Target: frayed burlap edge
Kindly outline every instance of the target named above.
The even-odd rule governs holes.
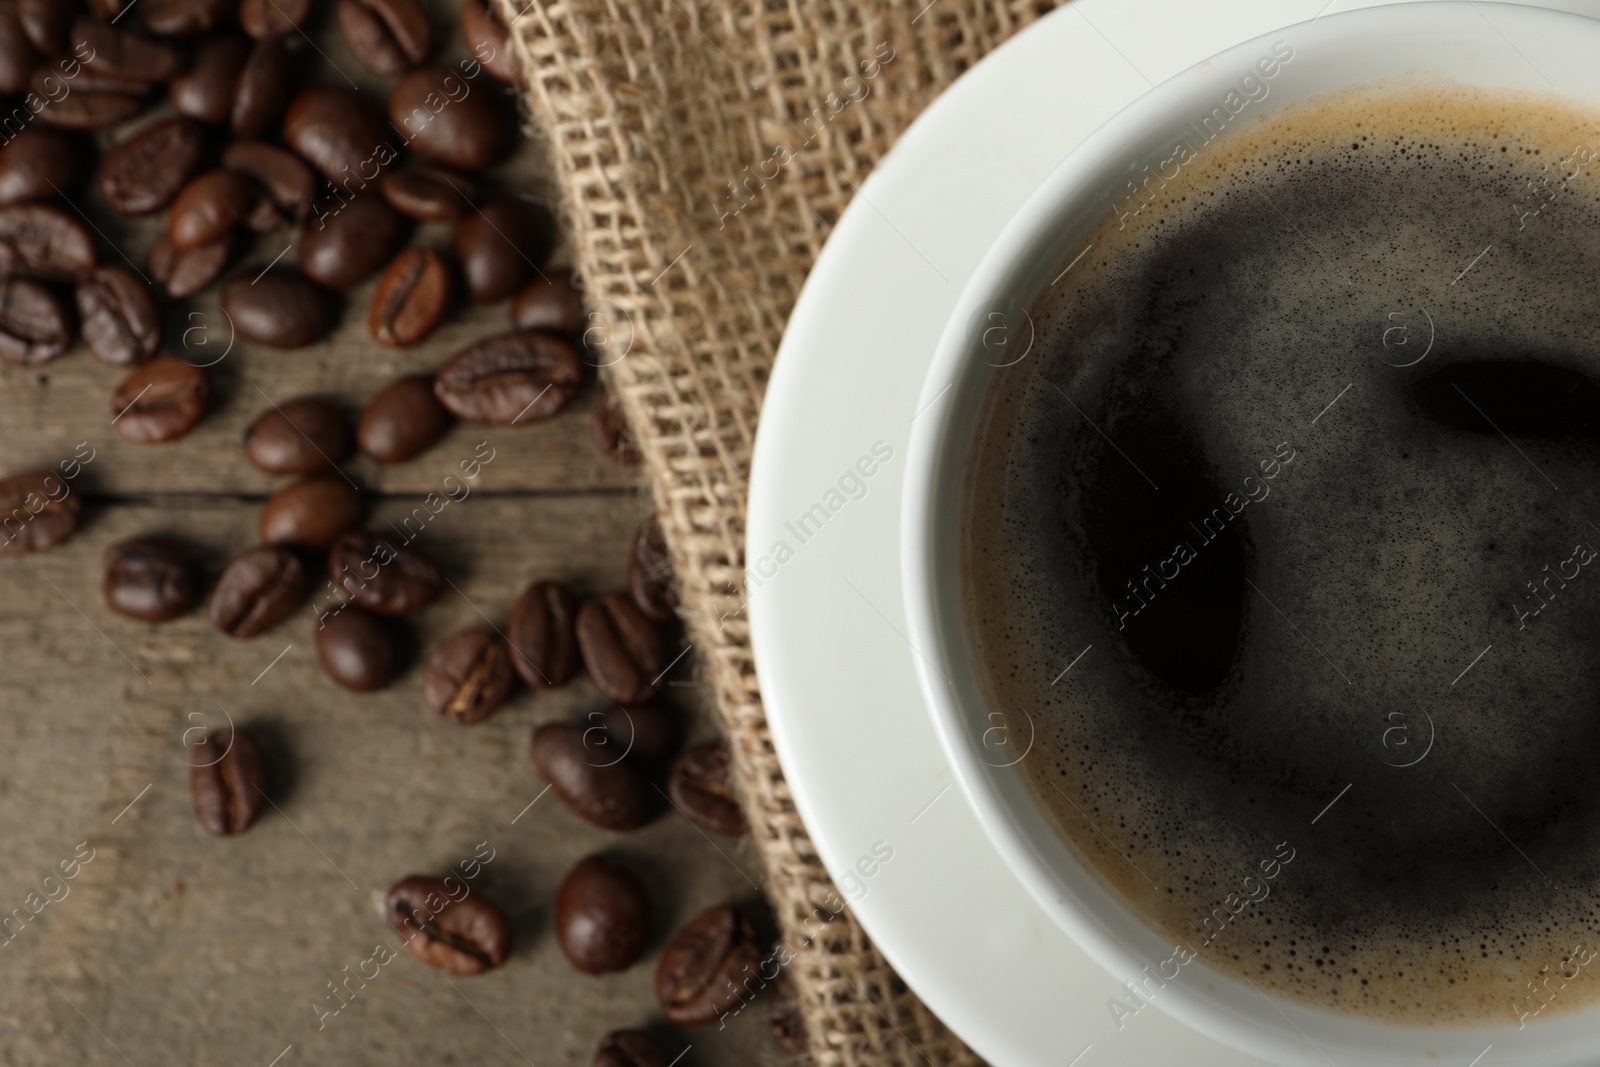
[[[841,902],[798,816],[770,740],[751,654],[742,574],[749,465],[763,394],[786,319],[827,234],[856,189],[904,128],[940,90],[1005,38],[1049,9],[1051,0],[767,0],[495,0],[524,66],[528,106],[554,157],[575,258],[596,323],[604,319],[603,372],[639,441],[681,587],[682,615],[714,686],[749,821],[764,858],[772,901],[790,953],[814,1060],[818,1065],[961,1065],[981,1062],[907,990],[846,909],[827,922]]]

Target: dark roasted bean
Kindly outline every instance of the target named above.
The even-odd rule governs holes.
[[[25,33],[35,50],[46,55],[56,55],[68,52],[71,27],[83,6],[76,0],[17,0],[18,17]]]
[[[79,16],[72,24],[70,46],[75,55],[90,57],[83,64],[85,71],[142,87],[169,82],[182,69],[182,57],[179,51],[169,43],[143,37],[87,16]]]
[[[140,113],[145,107],[145,90],[139,85],[90,74],[82,68],[75,79],[68,79],[56,68],[47,65],[36,68],[30,84],[31,93],[40,100],[38,120],[55,127],[72,130],[103,130],[119,125]],[[74,62],[62,60],[58,66]]]
[[[346,289],[366,279],[385,263],[400,235],[400,218],[380,196],[363,195],[307,225],[301,236],[298,259],[301,271],[315,282],[334,290]]]
[[[646,764],[659,764],[672,756],[682,735],[677,714],[658,704],[619,706],[591,711],[584,717],[590,729],[598,727],[616,753]],[[591,733],[587,739],[592,748],[599,742]]]
[[[718,742],[709,742],[692,746],[682,752],[674,762],[669,775],[667,787],[668,794],[678,809],[703,829],[730,835],[746,834],[749,829],[730,779],[729,754],[726,744]]]
[[[368,610],[385,615],[409,614],[419,610],[436,598],[443,582],[442,572],[436,560],[422,548],[377,532],[351,531],[345,533],[332,544],[327,561],[330,577],[354,603]]]
[[[111,397],[111,409],[116,427],[125,439],[140,444],[165,442],[182,436],[190,431],[205,414],[211,400],[211,386],[205,371],[182,360],[169,356],[162,356],[141,365],[119,384]]]
[[[643,772],[631,761],[619,758],[603,734],[561,723],[551,723],[538,728],[533,735],[532,756],[536,767],[567,806],[585,820],[608,830],[631,830],[643,826],[660,812],[659,795]]]
[[[558,892],[554,920],[558,941],[564,954],[577,969],[591,975],[625,970],[638,960],[646,947],[650,926],[649,902],[644,883],[633,870],[599,856],[589,856],[578,862],[568,873]]]
[[[272,474],[311,474],[332,472],[349,456],[353,448],[353,436],[349,421],[337,405],[314,396],[289,399],[265,411],[247,427],[244,436],[244,455],[257,468]]]
[[[502,160],[516,140],[515,118],[502,96],[470,83],[459,70],[441,67],[430,67],[411,72],[399,81],[389,97],[389,119],[413,151],[438,163],[468,171],[483,170]]]
[[[325,550],[361,520],[361,501],[359,491],[340,475],[312,475],[272,494],[263,507],[259,521],[260,541],[269,544],[290,544],[310,549]]]
[[[538,581],[530,584],[519,596],[512,609],[506,632],[512,666],[529,685],[537,687],[554,687],[566,684],[576,671],[579,659],[574,628],[577,611],[577,599],[563,584],[551,581]]]
[[[89,230],[76,216],[54,206],[42,204],[20,204],[0,208],[0,278],[23,274],[58,280],[69,280],[96,266],[97,258],[94,242]]]
[[[128,540],[110,546],[105,552],[102,591],[108,607],[120,614],[146,622],[164,622],[182,615],[197,603],[202,593],[202,582],[199,564],[188,547],[171,539],[155,537]]]
[[[571,271],[550,271],[528,283],[516,296],[511,312],[513,327],[519,330],[543,330],[570,336],[578,334],[586,323],[582,292],[576,285]]]
[[[663,674],[668,664],[663,639],[656,624],[649,619],[626,597],[614,593],[583,605],[577,616],[576,635],[585,665],[598,688],[610,698],[624,704],[642,703],[654,696],[661,686]]]
[[[342,32],[351,49],[362,63],[376,73],[394,77],[423,62],[431,51],[432,33],[426,14],[416,0],[338,0],[337,15]]]
[[[239,23],[249,35],[257,39],[262,39],[290,33],[304,29],[310,19],[313,8],[313,0],[241,0],[238,12]]]
[[[181,191],[200,170],[206,156],[204,128],[189,118],[173,118],[153,123],[121,142],[106,154],[99,169],[99,183],[102,194],[112,209],[123,215],[136,216],[154,213],[171,205]]]
[[[28,366],[44,363],[59,357],[72,345],[74,321],[70,305],[66,297],[47,285],[24,278],[0,279],[0,360],[17,365]]]
[[[642,522],[632,543],[629,564],[629,586],[634,602],[645,615],[657,622],[669,622],[675,618],[677,600],[672,565],[659,521],[652,515]]]
[[[0,5],[0,93],[11,94],[22,94],[28,90],[33,71],[39,60],[39,56],[29,40],[15,7],[11,5]]]
[[[368,319],[370,332],[379,342],[394,347],[404,347],[417,343],[429,335],[442,320],[449,309],[454,293],[454,277],[451,265],[440,253],[431,249],[411,248],[397,256],[381,277],[373,293]]]
[[[258,138],[267,135],[283,115],[293,84],[294,56],[281,37],[272,37],[255,43],[241,71],[230,115],[231,126],[236,138]]]
[[[464,215],[455,227],[452,242],[469,297],[476,303],[493,303],[511,296],[532,276],[548,254],[553,243],[554,225],[545,213],[524,201],[509,197],[497,197],[486,203],[480,210]]]
[[[319,621],[315,639],[319,660],[328,676],[342,687],[358,692],[373,692],[387,687],[403,668],[403,636],[394,620],[367,612],[353,605],[345,605],[324,615]]]
[[[283,134],[285,142],[336,185],[352,192],[361,190],[395,159],[394,132],[378,111],[354,91],[316,85],[303,90],[291,101],[284,119]]]
[[[186,252],[179,252],[164,233],[152,248],[149,266],[153,276],[172,298],[182,300],[194,295],[213,283],[226,268],[233,254],[235,242],[231,234],[212,243]]]
[[[253,638],[269,630],[294,610],[305,593],[308,579],[303,565],[293,552],[283,547],[266,545],[251,548],[231,562],[219,578],[210,603],[210,618],[216,628],[236,638]]]
[[[159,312],[149,286],[129,269],[119,266],[103,266],[81,277],[74,291],[83,337],[96,356],[108,364],[126,366],[141,362],[154,356],[160,343],[162,326]]]
[[[46,126],[31,125],[0,147],[0,205],[72,195],[82,183],[89,166],[89,152],[78,135]]]
[[[642,461],[642,457],[619,404],[611,394],[606,393],[594,412],[592,424],[592,435],[597,448],[619,465],[636,465]]]
[[[168,235],[177,251],[187,251],[216,241],[241,224],[256,203],[262,192],[253,180],[237,170],[217,169],[201,174],[186,185],[175,200],[168,218]]]
[[[222,34],[203,40],[196,50],[190,67],[171,81],[169,93],[172,106],[178,113],[215,126],[230,124],[241,73],[250,54],[250,43],[234,34]]]
[[[797,987],[789,972],[782,972],[774,984],[772,993],[769,999],[769,1021],[774,1038],[785,1051],[796,1057],[805,1056],[809,1050],[808,1040]]]
[[[645,1032],[633,1030],[618,1030],[607,1034],[598,1046],[590,1067],[670,1067],[675,1062],[655,1039]]]
[[[386,898],[387,919],[417,958],[431,966],[456,975],[473,975],[500,965],[511,953],[512,927],[502,911],[479,892],[473,892],[458,878],[410,876],[391,887]]]
[[[360,449],[380,462],[388,464],[403,462],[423,452],[442,436],[451,424],[452,418],[434,396],[431,376],[416,376],[399,379],[383,389],[365,408],[358,423],[357,436]]]
[[[316,194],[316,179],[311,170],[298,156],[282,148],[261,141],[239,141],[231,144],[224,150],[222,161],[224,166],[248,175],[267,191],[278,214],[285,223],[299,224],[308,217]]]
[[[481,721],[502,704],[510,693],[513,678],[505,647],[497,635],[485,629],[468,629],[448,637],[436,648],[427,661],[423,682],[424,699],[434,711],[458,723],[469,724]]]
[[[564,408],[582,382],[583,368],[572,348],[555,335],[530,332],[507,334],[481,341],[459,352],[437,374],[434,391],[442,404],[460,419],[494,425],[516,425],[550,417]]]
[[[479,197],[479,189],[472,179],[441,167],[415,163],[384,173],[380,181],[381,193],[394,209],[407,217],[427,221],[454,221],[473,209]]]
[[[240,337],[276,348],[297,348],[312,344],[326,335],[337,323],[339,308],[334,296],[297,272],[280,268],[271,270],[254,280],[242,275],[231,280],[223,289],[222,304]]]
[[[0,558],[50,550],[67,539],[76,531],[82,507],[82,498],[73,492],[67,480],[53,471],[24,471],[0,480]]]
[[[483,66],[497,79],[512,85],[521,85],[521,65],[511,46],[506,29],[482,0],[463,0],[460,23],[466,46]]]
[[[137,14],[142,23],[154,33],[164,36],[194,36],[212,31],[229,16],[236,5],[230,0],[143,0]]]
[[[707,910],[687,924],[666,947],[655,974],[655,992],[663,1013],[668,1020],[679,1025],[699,1025],[711,1023],[741,1006],[759,985],[746,982],[761,962],[761,953],[752,921],[736,908],[725,905]]]
[[[243,832],[255,821],[262,807],[268,785],[263,762],[258,749],[249,735],[236,727],[228,732],[219,731],[210,734],[189,751],[191,793],[195,812],[202,826],[215,835],[229,835]]]

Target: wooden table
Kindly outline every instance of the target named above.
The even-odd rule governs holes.
[[[611,1028],[647,1025],[687,1064],[778,1064],[787,1059],[769,1035],[764,1001],[719,1027],[662,1027],[650,986],[664,940],[700,909],[731,900],[762,908],[760,860],[751,841],[708,837],[673,811],[637,834],[612,834],[585,824],[548,793],[527,752],[533,726],[607,706],[587,677],[553,693],[521,690],[487,722],[462,728],[433,715],[420,698],[421,657],[444,636],[467,625],[503,625],[516,594],[531,579],[556,576],[591,594],[622,587],[631,535],[651,506],[637,469],[613,466],[591,443],[592,386],[560,417],[521,429],[459,426],[417,461],[387,469],[359,457],[343,468],[368,494],[372,527],[406,516],[485,441],[494,453],[465,499],[442,508],[419,541],[442,561],[450,583],[438,602],[405,622],[417,639],[412,667],[386,692],[358,697],[333,686],[315,661],[313,597],[285,623],[255,641],[233,641],[211,628],[203,608],[164,626],[137,623],[109,612],[99,589],[105,547],[133,535],[172,533],[197,546],[212,575],[255,540],[260,502],[282,482],[244,463],[242,430],[271,403],[313,393],[355,410],[396,375],[433,369],[465,342],[508,328],[506,305],[464,310],[417,349],[396,352],[373,343],[363,325],[371,282],[352,290],[339,332],[311,349],[278,353],[239,341],[211,369],[218,396],[209,417],[185,439],[161,446],[131,446],[112,427],[108,395],[123,375],[79,348],[42,368],[0,370],[0,471],[49,466],[93,450],[74,487],[86,500],[83,525],[72,540],[50,553],[0,561],[0,824],[0,912],[14,915],[0,944],[0,1062],[10,1065],[279,1065],[588,1064],[597,1039]],[[436,872],[493,852],[471,885],[500,903],[514,920],[516,947],[506,967],[482,976],[455,979],[413,960],[380,916],[383,890],[408,873]],[[649,955],[625,973],[597,978],[581,975],[561,955],[550,925],[556,888],[574,861],[598,850],[633,863],[649,884],[657,918]],[[231,720],[260,739],[273,778],[272,808],[242,837],[212,838],[193,817],[182,735],[199,724],[222,729]],[[327,10],[303,52],[314,81],[355,82],[381,101],[385,82],[359,68]],[[105,260],[144,265],[156,229],[115,218],[91,189],[75,201],[106,236]],[[188,328],[190,353],[221,355],[229,332],[212,293],[173,312],[174,345]],[[504,188],[553,202],[553,184],[537,145],[528,142],[494,177]],[[692,738],[716,733],[691,655],[680,666],[664,699],[683,710]],[[432,5],[446,63],[464,57],[451,2]],[[264,236],[238,270],[255,274],[291,242],[289,232]],[[412,240],[442,245],[449,231],[425,225]],[[503,91],[483,75],[474,91]]]

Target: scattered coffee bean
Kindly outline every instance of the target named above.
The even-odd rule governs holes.
[[[163,356],[142,364],[118,385],[111,397],[111,410],[116,428],[126,440],[137,444],[158,443],[173,440],[189,432],[205,414],[211,400],[211,385],[205,371],[175,357]]]
[[[253,180],[241,172],[227,169],[216,169],[202,174],[191,180],[178,194],[168,218],[168,235],[177,251],[187,251],[214,242],[242,223],[260,197],[260,190]]]
[[[68,78],[58,69],[74,61],[61,60],[55,66],[45,65],[36,68],[30,82],[30,92],[39,102],[38,118],[45,123],[62,129],[81,130],[103,130],[119,125],[139,114],[145,107],[145,92],[141,85],[90,73],[86,68],[80,69],[76,78]]]
[[[13,556],[48,550],[67,540],[76,530],[82,507],[82,498],[73,493],[67,481],[52,471],[24,471],[0,480],[0,556]]]
[[[305,594],[308,580],[303,564],[293,552],[283,547],[267,545],[251,548],[231,562],[218,579],[210,604],[210,619],[217,629],[233,637],[242,639],[253,638],[269,630],[291,613]]]
[[[72,24],[69,45],[75,55],[90,57],[83,62],[83,71],[139,86],[162,84],[171,80],[184,67],[181,53],[169,43],[150,39],[87,16],[79,16]]]
[[[378,111],[355,91],[315,85],[301,91],[290,103],[283,124],[283,136],[287,144],[337,186],[349,190],[352,182],[359,182],[358,190],[377,177],[380,170],[394,161],[396,153],[392,145],[394,132]]]
[[[129,366],[154,357],[161,340],[161,318],[149,286],[129,269],[119,266],[103,266],[81,277],[74,291],[83,337],[96,356],[110,365]]]
[[[198,602],[202,592],[202,579],[199,565],[190,549],[181,543],[167,538],[152,537],[128,540],[110,546],[105,552],[102,591],[108,607],[119,614],[147,622],[164,622],[184,614]]]
[[[267,135],[283,116],[293,82],[295,58],[282,37],[273,37],[255,42],[241,70],[230,114],[230,122],[234,135],[241,138],[259,138]]]
[[[643,460],[620,406],[613,395],[605,393],[595,410],[592,422],[592,436],[597,448],[619,465],[636,465]]]
[[[78,135],[46,126],[33,125],[25,128],[0,147],[0,205],[71,195],[81,184],[88,170],[88,150]]]
[[[72,24],[81,6],[68,0],[17,0],[16,7],[19,20],[32,46],[39,52],[46,55],[56,55],[69,52],[69,40]]]
[[[514,327],[519,330],[543,330],[569,336],[578,334],[583,328],[586,321],[582,292],[576,285],[571,271],[550,271],[528,283],[517,295],[512,306],[511,316]]]
[[[485,629],[468,629],[448,637],[436,648],[427,661],[423,683],[424,699],[434,711],[458,723],[469,724],[481,721],[502,704],[510,693],[513,677],[505,647],[497,635]]]
[[[342,687],[358,692],[372,692],[387,687],[403,668],[403,635],[394,620],[370,613],[352,604],[327,612],[319,621],[315,639],[319,660],[328,676]]]
[[[644,953],[650,929],[649,901],[644,884],[634,871],[599,856],[590,856],[578,862],[566,876],[558,893],[553,921],[561,949],[573,966],[589,975],[626,970]]]
[[[68,299],[50,286],[24,278],[0,279],[0,360],[16,365],[30,366],[48,362],[63,354],[73,344],[74,322]]]
[[[306,226],[301,237],[298,260],[301,271],[315,282],[334,290],[346,289],[366,279],[385,263],[400,235],[400,218],[380,196],[368,194],[356,197],[338,210]]]
[[[292,399],[276,405],[256,418],[247,428],[244,435],[244,455],[257,468],[272,474],[312,474],[336,471],[353,449],[352,431],[344,412],[336,405],[320,398],[304,397]]]
[[[427,221],[454,221],[471,210],[479,198],[479,189],[471,179],[452,171],[426,164],[414,163],[384,174],[380,181],[381,193],[394,209],[407,217]]]
[[[179,252],[164,233],[152,248],[149,265],[152,275],[173,299],[182,300],[194,295],[212,284],[227,267],[235,247],[234,237],[230,234],[212,243],[189,251]]]
[[[262,542],[268,544],[288,544],[316,550],[326,550],[344,533],[361,521],[361,496],[352,484],[337,474],[311,476],[278,490],[264,504],[259,521],[259,534]]]
[[[598,727],[617,753],[644,764],[658,764],[670,758],[676,749],[681,735],[678,716],[667,708],[653,704],[620,706],[591,711],[584,718],[590,727]],[[597,739],[590,735],[588,741],[592,748]]]
[[[454,295],[454,276],[452,267],[440,253],[431,249],[411,248],[400,253],[382,275],[373,294],[368,321],[370,332],[379,342],[394,347],[405,347],[421,341],[435,329],[448,311]]]
[[[726,744],[718,742],[709,742],[692,746],[682,752],[674,762],[668,777],[667,791],[674,804],[692,821],[704,829],[728,835],[741,835],[747,833],[749,829],[730,779],[729,754]]]
[[[657,625],[645,616],[630,599],[616,594],[609,594],[582,606],[577,616],[576,635],[586,668],[600,690],[611,699],[623,704],[638,704],[649,700],[661,687],[663,674],[668,665],[664,643]]]
[[[576,671],[579,659],[574,628],[578,605],[575,596],[562,583],[538,580],[524,589],[513,606],[506,630],[506,635],[512,666],[529,685],[538,688],[557,687],[566,684]]]
[[[0,207],[0,277],[28,275],[54,280],[69,280],[97,265],[97,257],[92,235],[77,217],[53,206],[42,204],[20,204]]]
[[[479,892],[473,892],[459,879],[411,875],[391,887],[386,898],[387,920],[421,962],[455,975],[474,975],[502,964],[511,952],[512,927],[502,911]]]
[[[672,565],[661,527],[657,518],[653,514],[641,523],[632,543],[629,562],[629,586],[634,602],[646,616],[657,622],[669,622],[675,618],[677,601]]]
[[[146,27],[158,35],[185,37],[211,32],[230,15],[235,4],[230,0],[144,0],[139,9],[139,18]]]
[[[514,85],[521,85],[521,65],[511,46],[506,28],[481,0],[463,0],[460,24],[466,46],[490,74],[504,82]]]
[[[119,143],[105,155],[99,170],[99,185],[103,196],[114,211],[127,216],[140,216],[160,211],[171,205],[185,185],[198,173],[205,159],[205,135],[203,126],[188,118],[172,118],[153,123]]]
[[[299,157],[284,149],[261,141],[239,141],[231,144],[223,151],[222,162],[225,167],[244,173],[266,190],[282,223],[299,224],[309,216],[316,193],[316,179],[311,170]]]
[[[28,39],[14,5],[0,6],[0,93],[11,94],[21,94],[27,91],[33,69],[38,61],[38,56]]]
[[[190,763],[190,786],[195,813],[202,826],[215,835],[229,835],[244,832],[259,815],[266,794],[267,780],[264,765],[255,743],[244,731],[235,728],[228,732],[219,731],[210,734],[199,744],[191,747],[187,757]]]
[[[779,1045],[790,1054],[797,1057],[805,1056],[809,1050],[805,1024],[801,1008],[798,989],[789,972],[782,972],[775,983],[769,1001],[769,1019],[772,1032]]]
[[[404,462],[426,450],[444,434],[453,419],[434,396],[432,378],[427,375],[399,379],[386,387],[372,399],[361,415],[357,430],[360,449],[381,463],[390,464]]]
[[[460,351],[439,372],[435,380],[435,393],[441,403],[456,416],[474,422],[495,425],[516,425],[550,417],[564,408],[582,382],[584,368],[569,345],[554,335],[530,332],[508,334],[483,340]]]
[[[428,67],[408,73],[394,88],[389,99],[389,119],[413,151],[436,162],[468,171],[483,170],[500,161],[512,147],[516,133],[514,116],[501,95],[473,87],[458,70],[441,67]]]
[[[663,1013],[669,1021],[679,1025],[701,1025],[714,1022],[754,996],[746,979],[760,965],[762,955],[753,923],[746,915],[729,905],[711,908],[688,923],[666,947],[655,974],[655,992]]]
[[[553,243],[553,224],[542,211],[519,199],[501,196],[491,199],[479,210],[463,216],[456,225],[452,241],[469,296],[476,303],[493,303],[511,296],[533,275],[548,255]]]
[[[240,0],[238,16],[241,25],[250,36],[258,40],[290,33],[304,29],[312,14],[314,0]]]
[[[254,280],[244,275],[231,279],[223,289],[221,301],[239,336],[271,347],[289,349],[307,346],[321,339],[337,324],[339,305],[334,296],[296,271],[275,267]]]
[[[174,109],[180,114],[216,126],[222,126],[230,123],[241,72],[250,53],[250,43],[234,34],[223,34],[205,39],[196,49],[189,69],[174,78],[169,88],[169,98]]]
[[[538,728],[533,735],[532,754],[535,765],[564,803],[583,819],[608,830],[634,830],[646,824],[659,813],[659,795],[641,770],[627,759],[619,759],[603,735],[591,736],[586,729],[554,722]]]
[[[391,76],[398,75],[423,62],[431,51],[432,33],[427,16],[416,0],[339,0],[337,14],[340,27],[352,51],[363,64],[375,73]]]
[[[409,614],[420,610],[436,598],[443,583],[442,571],[437,561],[420,547],[377,532],[351,530],[338,537],[329,550],[328,567],[331,578],[356,605],[385,616]]]

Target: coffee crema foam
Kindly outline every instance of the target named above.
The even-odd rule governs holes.
[[[1195,980],[1186,958],[1313,1006],[1407,1024],[1532,1022],[1600,998],[1600,911],[1600,572],[1589,567],[1600,532],[1600,117],[1556,98],[1433,88],[1331,97],[1244,122],[1198,152],[1137,216],[1118,209],[1079,245],[1093,248],[1032,305],[1037,339],[1028,358],[992,374],[966,490],[963,579],[975,657],[995,708],[1029,715],[1037,738],[1020,767],[1076,856],[1180,953],[1128,978],[1158,1003],[1161,980]]]

